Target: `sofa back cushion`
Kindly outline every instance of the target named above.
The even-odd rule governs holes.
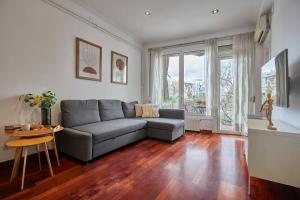
[[[122,107],[125,118],[132,118],[136,117],[135,104],[139,104],[138,103],[137,101],[134,101],[129,103],[123,102],[122,103]]]
[[[124,114],[122,108],[121,101],[119,100],[99,100],[99,110],[100,116],[102,121],[106,121],[116,119],[124,118]]]
[[[65,128],[72,127],[87,124],[101,121],[99,113],[98,102],[97,100],[64,100],[62,101],[61,102],[62,124]]]

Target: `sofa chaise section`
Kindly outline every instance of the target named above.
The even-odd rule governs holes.
[[[184,126],[184,110],[176,109],[160,109],[159,111],[160,117],[158,118],[148,118],[146,119],[147,123],[147,135],[148,137],[162,140],[170,142],[172,142],[184,134],[185,131]]]

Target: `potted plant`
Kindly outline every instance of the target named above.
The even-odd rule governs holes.
[[[24,102],[30,106],[30,107],[34,107],[39,106],[37,107],[41,108],[41,121],[42,125],[51,125],[51,107],[55,104],[57,100],[55,94],[52,92],[50,90],[39,95],[28,94],[21,96]]]

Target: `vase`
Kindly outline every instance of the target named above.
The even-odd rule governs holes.
[[[41,108],[41,119],[42,125],[51,125],[51,108]]]

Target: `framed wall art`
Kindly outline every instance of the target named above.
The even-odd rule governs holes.
[[[102,47],[93,43],[87,41],[80,38],[76,38],[76,78],[89,80],[100,81],[102,80]]]
[[[111,82],[113,83],[122,84],[126,85],[128,82],[128,57],[124,55],[120,54],[116,52],[112,51],[111,54]]]

